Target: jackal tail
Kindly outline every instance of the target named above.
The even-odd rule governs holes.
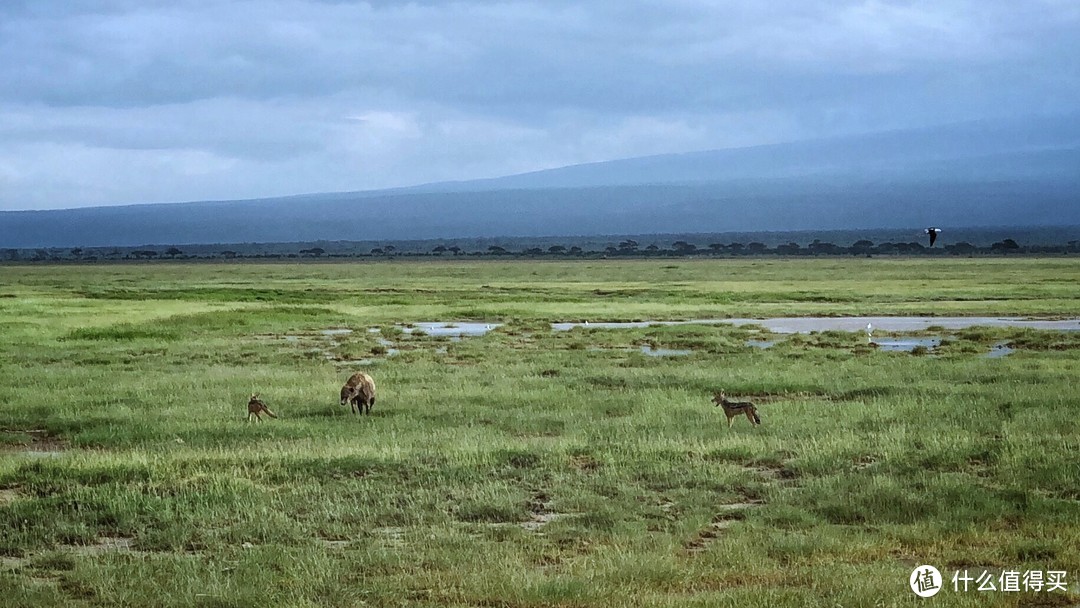
[[[752,417],[752,421],[757,425],[761,425],[761,420],[755,408],[752,405],[748,410],[748,415]]]
[[[278,416],[267,407],[263,406],[263,411],[272,418],[278,418]]]

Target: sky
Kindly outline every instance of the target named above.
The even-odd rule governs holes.
[[[251,198],[306,193],[362,190],[499,176],[581,163],[656,154],[725,148],[987,119],[1077,111],[1080,98],[1080,2],[1069,0],[936,0],[932,2],[870,0],[569,2],[274,0],[3,0],[0,11],[0,210]]]

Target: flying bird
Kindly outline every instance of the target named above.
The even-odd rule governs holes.
[[[941,229],[934,227],[929,227],[924,230],[925,234],[929,235],[929,239],[930,247],[933,247],[938,235],[941,231]]]

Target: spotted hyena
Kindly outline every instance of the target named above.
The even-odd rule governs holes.
[[[354,415],[359,409],[360,413],[369,414],[375,402],[376,395],[375,382],[371,376],[362,372],[355,372],[347,381],[340,391],[340,405],[348,403]]]

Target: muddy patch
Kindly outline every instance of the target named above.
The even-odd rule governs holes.
[[[21,494],[17,488],[7,488],[3,489],[0,489],[0,506],[4,506],[12,503],[21,498]]]
[[[785,464],[758,465],[754,466],[749,465],[744,468],[749,471],[764,478],[774,481],[781,484],[788,484],[794,482],[798,476],[796,472],[790,468]]]
[[[375,357],[388,357],[400,354],[400,350],[389,340],[381,336],[376,338],[377,346],[372,347],[371,356],[353,360],[338,353],[343,345],[341,339],[354,333],[354,329],[346,328],[328,328],[312,333],[290,334],[281,335],[269,334],[262,334],[255,337],[266,339],[283,339],[286,343],[308,346],[308,352],[320,357],[337,365],[371,365],[375,363]],[[371,327],[365,331],[370,334],[378,334],[381,330],[377,327]]]
[[[657,357],[668,357],[687,356],[693,354],[693,351],[689,349],[672,349],[657,347],[653,347],[649,345],[642,345],[640,348],[640,352],[646,356]]]
[[[402,527],[387,526],[375,528],[373,532],[376,537],[389,546],[403,546],[405,542],[406,529]]]
[[[684,550],[689,554],[694,555],[705,551],[709,545],[728,529],[744,518],[747,510],[762,506],[762,502],[738,502],[719,506],[717,512],[713,517],[709,524],[700,530],[697,535],[684,545]]]
[[[394,356],[400,353],[400,349],[396,348],[393,342],[383,337],[378,337],[377,342],[380,348],[376,354],[383,354],[387,356]]]
[[[66,441],[49,435],[47,430],[3,430],[2,433],[21,437],[23,441],[13,444],[0,445],[0,454],[24,456],[30,458],[52,458],[61,456],[70,449],[70,444]]]
[[[61,546],[61,550],[67,551],[77,555],[90,556],[96,556],[109,553],[132,553],[137,551],[133,548],[135,539],[126,537],[104,536],[106,537],[99,537],[94,544],[88,545],[65,545]]]
[[[538,492],[528,501],[527,508],[530,514],[530,519],[523,522],[497,522],[478,524],[487,528],[504,529],[510,527],[519,527],[525,531],[541,535],[544,527],[553,522],[583,515],[582,513],[566,513],[554,511],[548,496],[542,492]]]
[[[570,457],[569,461],[571,466],[578,471],[587,472],[597,471],[603,466],[602,463],[592,456],[587,454],[578,454]]]
[[[559,513],[550,512],[546,513],[534,514],[531,520],[526,522],[522,522],[520,525],[524,530],[535,533],[540,531],[543,527],[552,522],[564,518],[575,516],[579,514]]]

